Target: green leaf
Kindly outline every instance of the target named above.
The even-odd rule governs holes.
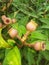
[[[8,52],[3,62],[3,65],[21,65],[21,57],[19,49],[16,47],[13,48],[13,49]]]
[[[49,24],[49,18],[40,18],[39,20],[43,23],[47,24],[48,26]]]
[[[24,55],[24,62],[26,58],[27,62],[28,60],[28,64],[26,65],[30,65],[35,64],[34,54],[37,53],[35,51],[29,48],[24,47],[26,48],[23,49],[23,53],[26,53],[22,55]]]
[[[8,45],[14,46],[15,42],[14,40],[10,39],[9,39],[6,41],[10,44]]]
[[[27,7],[26,3],[24,7],[24,2],[23,5],[21,5],[22,3],[19,3],[17,2],[17,6],[16,3],[12,3],[13,6],[16,7],[20,11],[30,17],[31,16],[32,17],[38,18],[37,13],[35,11],[32,10],[32,8],[31,8],[32,12],[29,11],[30,8],[29,8],[29,6]],[[29,9],[28,9],[29,8]]]
[[[21,35],[25,34],[26,30],[25,26],[22,25],[18,23],[16,23],[12,25],[12,29],[13,28],[17,30],[18,30],[18,32],[19,36],[23,36]]]
[[[47,12],[49,10],[49,6],[46,6],[45,12]]]
[[[5,49],[0,49],[0,60],[3,60],[5,56]]]
[[[29,18],[30,17],[26,16],[22,18],[20,18],[22,19],[17,22],[21,25],[27,26],[26,25],[27,23]]]
[[[49,50],[49,41],[46,41],[46,50]]]
[[[26,33],[26,29],[25,26],[21,25],[18,27],[18,32],[20,37],[21,36],[25,34]]]
[[[42,25],[41,28],[48,29],[49,29],[49,25]]]
[[[2,29],[0,29],[0,48],[9,48],[10,46],[4,39],[2,36]]]
[[[42,54],[45,59],[49,61],[49,51],[43,51]]]
[[[30,37],[33,39],[45,40],[47,40],[47,36],[41,33],[36,31],[37,32],[32,32]]]

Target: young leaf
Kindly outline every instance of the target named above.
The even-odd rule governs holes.
[[[8,52],[3,62],[3,65],[21,65],[21,57],[19,49],[15,46],[13,49]]]
[[[0,48],[9,48],[10,46],[4,39],[2,36],[2,32],[1,34],[2,30],[1,28],[0,30]]]

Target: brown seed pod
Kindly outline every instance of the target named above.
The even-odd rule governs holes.
[[[7,18],[5,15],[1,15],[3,16],[1,17],[3,21]]]
[[[43,41],[41,42],[36,42],[33,46],[33,47],[36,51],[45,50],[46,45],[45,44]]]
[[[11,38],[15,38],[18,34],[17,30],[16,30],[12,28],[8,31],[8,32]]]
[[[12,19],[12,23],[15,23],[16,21],[16,19]]]
[[[32,19],[26,26],[27,30],[31,31],[35,31],[37,27],[37,23],[35,23]]]
[[[12,23],[12,22],[11,18],[9,18],[4,15],[2,17],[3,23],[7,25],[11,23]]]
[[[37,27],[37,23],[35,23],[32,19],[26,26],[27,30],[26,34],[23,36],[22,41],[24,42],[27,38],[29,34],[33,31],[35,31]]]
[[[7,18],[3,21],[4,23],[5,24],[7,25],[12,23],[11,18]]]

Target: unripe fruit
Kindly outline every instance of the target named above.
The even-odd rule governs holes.
[[[16,30],[12,28],[8,31],[8,32],[11,38],[15,38],[18,34],[17,30]]]
[[[31,31],[35,31],[37,27],[37,25],[32,19],[26,26],[27,30]]]
[[[45,44],[42,40],[42,42],[36,42],[33,46],[33,47],[36,51],[45,50]]]

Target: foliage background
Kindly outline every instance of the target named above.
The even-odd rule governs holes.
[[[17,21],[16,24],[13,24],[9,25],[16,29],[18,30],[19,36],[23,37],[22,36],[26,33],[26,27],[25,27],[28,22],[32,19],[37,23],[38,23],[38,27],[36,31],[31,33],[26,41],[31,43],[35,41],[40,40],[42,41],[43,39],[45,41],[47,45],[47,49],[44,51],[40,51],[38,52],[33,49],[26,47],[22,47],[24,48],[19,49],[21,54],[22,60],[22,65],[49,65],[49,0],[13,0],[13,1],[9,7],[10,8],[8,8],[4,11],[2,13],[1,9],[2,11],[2,8],[7,4],[2,1],[4,0],[0,0],[0,22],[2,22],[1,17],[3,14],[4,14],[9,17],[12,18],[16,18]],[[4,61],[6,50],[7,52],[10,50],[6,49],[0,49],[0,62],[3,63],[3,59]],[[2,31],[3,37],[6,36],[5,40],[9,42],[8,40],[11,38],[9,37],[7,32],[7,28],[6,28]],[[16,42],[20,44],[22,43],[17,39],[15,39]]]

